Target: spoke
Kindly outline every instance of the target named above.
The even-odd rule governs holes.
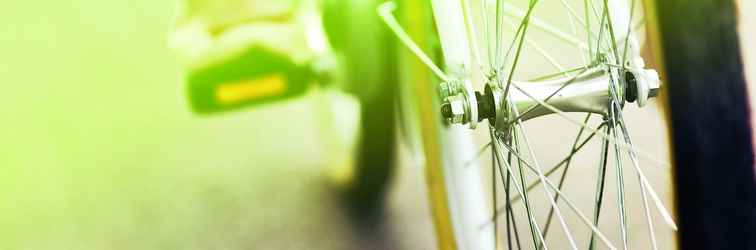
[[[408,49],[412,52],[429,68],[443,81],[450,81],[447,75],[436,65],[433,62],[411,38],[404,30],[392,14],[397,8],[395,2],[387,2],[382,4],[378,8],[378,13],[384,22]]]
[[[537,82],[547,80],[567,74],[582,71],[580,70],[585,70],[586,68],[590,68],[595,66],[595,64],[589,64],[591,65],[587,65],[573,68],[569,69],[563,71],[541,76],[527,80],[530,82]]]
[[[483,67],[483,66],[479,52],[478,42],[477,37],[477,33],[474,26],[471,13],[470,0],[462,0],[462,5],[464,12],[464,18],[466,29],[467,36],[472,48],[471,48],[474,60],[475,60],[479,67]]]
[[[572,211],[576,213],[581,220],[586,226],[590,227],[594,234],[598,236],[610,249],[617,249],[608,239],[596,226],[591,223],[588,219],[575,205],[568,197],[559,190],[556,187],[547,177],[545,180],[546,185],[557,193],[562,201],[565,202]],[[510,147],[505,144],[500,144],[504,147],[510,152],[511,152],[532,171],[535,172],[532,166]]]
[[[603,44],[602,41],[603,41],[604,31],[604,27],[606,20],[607,17],[606,12],[601,12],[603,13],[600,19],[599,28],[599,33],[597,39],[595,50],[595,55],[598,56],[600,55],[600,51]]]
[[[618,113],[618,117],[621,122],[619,124],[626,143],[630,145],[629,155],[632,163],[641,180],[642,185],[644,185],[647,192],[649,194],[657,209],[664,219],[667,225],[676,231],[677,227],[668,210],[661,201],[656,192],[648,180],[643,171],[639,166],[638,156],[637,158],[638,149],[632,146],[632,142],[628,132],[627,128],[624,123],[624,119],[622,113]]]
[[[516,246],[518,250],[522,249],[521,243],[519,234],[514,215],[513,210],[509,206],[508,213],[508,220],[511,219],[512,223],[512,227],[515,238],[515,240]],[[511,242],[512,241],[508,241],[509,243],[509,248],[507,249],[512,249]]]
[[[608,160],[608,150],[609,144],[608,140],[602,140],[601,153],[600,165],[599,165],[597,182],[595,198],[593,223],[597,228],[599,225],[599,221],[600,213],[602,206],[605,183],[606,169],[607,164]],[[592,233],[589,243],[589,249],[595,249],[595,239],[596,235]],[[609,125],[605,129],[606,133],[610,132],[611,128]]]
[[[530,23],[535,27],[549,35],[550,35],[569,44],[573,45],[582,50],[588,50],[589,48],[587,44],[582,42],[577,38],[562,31],[551,24],[535,17],[531,17]],[[504,13],[510,17],[518,19],[523,20],[528,17],[526,12],[515,6],[507,3],[505,3],[505,9]],[[590,34],[592,32],[586,32]]]
[[[652,220],[646,193],[647,192],[644,185],[640,184],[639,186],[641,191],[641,196],[643,203],[644,212],[648,229],[649,237],[651,241],[651,247],[652,250],[656,250],[658,249],[656,237],[654,231],[654,225]],[[639,183],[641,183],[641,179],[639,175]]]
[[[541,246],[547,249],[547,246],[544,239],[539,226],[537,222],[529,201],[527,192],[523,192],[523,198],[524,202],[527,206],[528,217],[533,219],[529,221],[529,223],[533,237],[535,247]],[[523,161],[517,156],[517,163],[519,174],[520,181],[519,188],[524,188],[525,177],[523,170]],[[518,131],[512,129],[512,138],[514,144],[518,151],[512,152],[512,155],[517,155],[519,151],[520,147],[519,141],[516,136]],[[507,169],[511,169],[511,167],[507,165]],[[536,238],[538,239],[536,242]]]
[[[590,6],[593,14],[596,19],[600,19],[601,18],[599,12],[595,7],[593,0],[586,0],[590,3],[589,7]]]
[[[533,48],[543,57],[553,66],[559,71],[561,72],[565,72],[563,76],[569,77],[569,75],[566,71],[565,67],[563,66],[545,50],[536,42],[531,39],[526,37],[525,39],[527,44],[531,47]],[[516,27],[514,25],[510,24],[510,28],[514,31],[516,31]]]
[[[607,28],[605,28],[608,22],[608,11],[602,10],[600,16],[592,3],[591,6],[594,12],[596,19],[600,20],[598,27],[599,29],[594,49],[595,49],[595,56],[600,56],[602,51],[610,51],[612,46],[607,43],[614,43],[607,39],[605,39],[606,33]]]
[[[568,238],[569,242],[573,249],[577,249],[577,246],[575,242],[571,232],[556,202],[550,199],[555,195],[550,192],[548,188],[544,188],[544,192],[551,205],[554,210],[566,237]],[[542,182],[546,182],[545,180],[546,178],[543,173],[532,148],[530,144],[527,136],[522,125],[521,120],[518,120],[517,125],[518,126],[527,149],[535,166],[534,170],[535,170],[539,178]],[[518,113],[516,108],[514,108],[515,115]]]
[[[572,13],[568,13],[567,16],[571,28],[572,34],[574,37],[578,37],[577,26],[576,28],[575,21],[576,17],[573,17]],[[579,53],[581,56],[582,62],[584,66],[588,63],[588,59],[587,59],[585,54],[583,53]],[[590,33],[591,31],[586,21],[584,24],[583,22],[583,28],[585,28],[586,33]]]
[[[635,11],[634,13],[635,4],[636,0],[631,0],[630,10],[630,14],[627,28],[624,41],[624,48],[622,60],[623,66],[627,60],[628,49],[632,49],[634,50],[637,48],[629,48],[629,44],[630,38],[632,35],[633,30],[632,29],[632,22],[634,15]]]
[[[584,0],[584,13],[586,20],[586,28],[587,32],[586,32],[588,47],[588,57],[593,59],[593,55],[591,54],[592,48],[592,32],[590,24],[590,20],[589,5],[589,0]]]
[[[619,208],[619,218],[621,226],[621,233],[623,244],[623,249],[628,249],[628,237],[627,218],[627,214],[625,202],[625,194],[623,170],[622,166],[621,157],[621,151],[615,143],[614,148],[615,156],[615,161],[617,184],[617,196]],[[613,110],[610,115],[612,127],[616,126],[617,122],[614,114],[618,111],[614,108],[610,109]],[[612,129],[612,134],[614,135],[615,139],[619,140],[618,135],[616,129]],[[613,107],[617,107],[614,104]]]
[[[617,41],[611,18],[611,14],[609,12],[608,0],[603,0],[604,6],[604,12],[607,18],[606,19],[608,23],[607,25],[609,32],[611,40],[609,43],[610,43],[616,63],[620,65],[624,65],[618,60],[620,60],[617,46],[616,41]]]
[[[510,184],[511,172],[507,171],[506,186],[505,190],[506,194],[506,206],[507,214],[508,241],[508,245],[510,250],[512,249],[511,243],[510,224],[510,219],[513,231],[515,238],[515,242],[518,250],[522,249],[518,230],[512,207],[512,203],[510,201]],[[511,166],[512,163],[512,156],[509,152],[507,160]],[[502,171],[499,171],[500,175],[504,176],[503,175]],[[499,169],[502,166],[498,165]]]
[[[586,33],[591,31],[588,29],[587,28],[588,27],[585,21],[580,18],[580,17],[570,5],[564,0],[560,0],[560,3],[567,9],[570,16],[576,19],[582,26],[586,28]]]
[[[539,0],[531,0],[527,11],[525,15],[520,24],[520,28],[518,28],[523,30],[520,34],[520,38],[515,54],[514,60],[510,71],[507,79],[507,83],[505,88],[503,92],[505,97],[508,95],[509,88],[512,82],[513,76],[518,64],[521,53],[523,43],[525,39],[524,38],[528,28],[528,24],[533,10],[538,1]]]
[[[641,195],[645,218],[651,244],[651,249],[656,250],[658,249],[656,237],[654,233],[654,227],[648,202],[646,186],[643,183],[643,179],[642,175],[638,172],[639,188],[640,186]],[[621,112],[618,112],[617,118],[618,117],[617,121],[621,127],[624,127],[624,121],[621,116]],[[629,135],[626,133],[626,129],[622,128],[622,134],[629,139]],[[632,144],[628,139],[628,143],[632,146]],[[632,153],[627,153],[630,154],[632,158]]]
[[[502,56],[501,40],[503,33],[502,29],[503,23],[502,8],[503,0],[496,0],[496,16],[495,14],[496,22],[495,30],[496,42],[496,51],[495,49],[496,57],[495,61],[496,68],[502,67],[503,63],[502,59],[503,55]]]
[[[494,223],[493,237],[494,243],[494,249],[498,249],[498,219],[496,214],[496,210],[498,206],[497,199],[497,194],[496,165],[495,161],[496,153],[492,149],[491,154],[491,168],[492,174],[491,176],[492,190],[493,188],[492,195],[493,206],[492,211],[492,216]],[[507,217],[507,224],[509,221],[509,217]],[[491,143],[487,144],[491,146]],[[507,197],[508,200],[508,194]],[[506,225],[509,226],[509,224]],[[511,245],[510,248],[511,250]]]
[[[522,39],[522,38],[521,34],[523,30],[523,26],[521,25],[520,25],[514,35],[512,40],[509,45],[506,53],[503,59],[503,62],[508,62],[509,60],[510,55],[512,51],[518,43],[518,39]],[[494,70],[500,87],[503,87],[501,79],[502,76],[501,73],[503,70],[503,66],[501,67],[494,65]]]
[[[497,165],[501,168],[502,165],[506,166],[506,170],[510,179],[514,184],[515,189],[523,201],[526,212],[528,216],[528,223],[530,226],[531,232],[533,239],[534,246],[541,245],[545,246],[545,242],[542,237],[540,229],[533,214],[531,209],[529,200],[527,197],[527,193],[523,192],[521,182],[518,182],[514,175],[510,164],[502,160],[503,158],[499,149],[499,145],[507,145],[499,142],[498,138],[491,133],[491,138],[493,145],[493,149],[496,154],[496,159]],[[520,178],[524,177],[522,171],[522,167],[520,167]],[[499,170],[500,173],[504,172],[503,170]],[[500,213],[500,211],[496,211],[496,214]],[[486,227],[487,224],[481,225]],[[522,162],[519,159],[518,162]],[[492,130],[494,128],[489,128]]]
[[[562,190],[564,185],[571,161],[576,151],[579,142],[581,137],[585,130],[581,128],[578,133],[571,147],[570,153],[567,158],[568,159],[564,168],[558,185],[558,189]],[[553,216],[554,211],[551,207],[547,216],[547,220],[544,229],[544,239],[548,233]],[[584,123],[587,123],[591,116],[590,112],[585,118]],[[557,194],[554,198],[554,202],[558,202],[559,195]]]
[[[570,159],[570,155],[566,157],[561,161],[549,170],[544,174],[548,177],[549,177],[559,169],[563,166],[565,166],[566,162]],[[597,134],[594,132],[589,135],[586,139],[582,141],[578,147],[569,154],[574,154],[578,152]],[[537,180],[530,184],[526,190],[528,192],[537,187],[537,185],[541,184],[540,180]],[[605,124],[607,123],[603,123],[597,128],[600,129],[607,125]],[[512,202],[516,202],[520,200],[516,196],[512,201]]]
[[[494,51],[493,47],[495,43],[491,38],[490,34],[492,33],[490,29],[489,21],[490,21],[489,17],[490,13],[488,6],[489,0],[483,0],[481,4],[482,8],[483,15],[482,15],[484,30],[483,35],[484,33],[484,39],[486,42],[487,55],[487,59],[489,67],[488,72],[484,72],[487,74],[491,74],[495,67],[495,63],[493,62],[494,58],[493,51]]]

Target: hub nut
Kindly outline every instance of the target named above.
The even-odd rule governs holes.
[[[465,98],[461,95],[453,95],[455,96],[450,96],[446,98],[443,106],[442,107],[442,112],[444,117],[451,123],[456,124],[460,124],[464,123],[466,118],[467,106]]]

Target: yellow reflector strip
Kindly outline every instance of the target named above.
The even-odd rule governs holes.
[[[215,98],[219,103],[227,105],[249,100],[277,95],[283,93],[286,88],[285,80],[283,76],[279,74],[273,74],[273,75],[252,79],[254,80],[244,80],[221,85],[217,88]]]

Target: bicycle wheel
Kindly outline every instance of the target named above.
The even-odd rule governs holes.
[[[637,1],[616,0],[542,3],[537,0],[519,1],[431,1],[443,56],[444,71],[421,53],[423,49],[410,41],[430,36],[420,27],[407,26],[410,34],[405,34],[389,14],[394,6],[385,5],[381,13],[403,41],[437,77],[436,83],[441,82],[441,98],[418,98],[421,117],[428,180],[440,247],[444,249],[495,249],[503,243],[510,249],[621,248],[668,249],[672,247],[676,223],[666,205],[671,196],[664,197],[659,184],[669,183],[670,161],[661,153],[635,146],[628,130],[633,122],[649,123],[649,119],[632,118],[655,113],[631,108],[630,102],[642,107],[658,95],[658,75],[651,69],[645,67],[636,35],[645,22]],[[745,172],[751,152],[749,134],[747,112],[735,109],[731,114],[739,136],[736,156],[740,171]],[[661,116],[642,132],[660,150],[666,147],[666,129]],[[679,146],[677,115],[692,119],[690,114],[678,113],[672,105],[671,112],[675,160],[679,163],[684,146]],[[489,141],[473,147],[468,133],[461,125],[480,130],[486,122]],[[491,151],[491,171],[481,171],[473,162],[487,149]],[[753,182],[739,178],[736,186],[753,192]],[[560,135],[565,126],[577,129],[577,138]],[[736,102],[745,107],[742,94],[727,92],[721,99],[740,95]],[[544,158],[535,155],[549,155],[556,164],[544,169]],[[732,80],[732,89],[744,89],[742,78]],[[567,151],[564,157],[554,157],[557,145]],[[526,125],[541,128],[540,133],[526,133]],[[432,89],[434,84],[420,83],[419,91]],[[682,141],[696,142],[697,136],[688,134]],[[553,145],[539,146],[535,142],[550,139]],[[593,157],[588,156],[591,140],[595,140]],[[733,26],[724,25],[724,31],[734,35]],[[423,107],[442,111],[446,123],[437,117],[441,114]],[[711,130],[697,130],[714,137],[718,134]],[[551,65],[553,72],[543,72],[543,65]],[[483,86],[484,91],[474,91],[476,82]],[[404,4],[404,8],[419,8],[416,4]],[[730,137],[714,141],[726,142],[735,139]],[[751,205],[738,211],[754,211]],[[549,38],[568,46],[549,43]],[[684,176],[677,167],[677,177]],[[738,55],[737,46],[731,52]]]

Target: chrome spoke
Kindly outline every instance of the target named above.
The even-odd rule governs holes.
[[[541,231],[538,225],[531,209],[529,200],[527,196],[527,193],[523,192],[522,182],[518,182],[517,179],[513,173],[514,173],[510,164],[504,161],[498,146],[507,145],[500,142],[493,132],[491,137],[493,144],[493,149],[496,154],[496,162],[500,168],[503,164],[506,168],[506,170],[510,179],[513,183],[516,191],[523,201],[526,212],[528,216],[528,223],[530,227],[533,240],[534,246],[543,245],[545,246],[545,242],[541,235]],[[520,167],[520,178],[524,177],[522,167]],[[518,162],[522,162],[518,158]],[[500,211],[496,211],[497,215]],[[501,170],[500,173],[505,171]],[[517,165],[521,165],[521,163]],[[516,145],[516,139],[515,142]]]
[[[400,25],[392,13],[397,9],[395,2],[387,2],[382,4],[378,8],[378,13],[384,22],[408,49],[416,55],[428,68],[432,70],[437,77],[444,81],[449,81],[449,77],[433,62],[411,38]]]
[[[470,0],[462,0],[462,4],[467,37],[471,46],[473,57],[479,67],[483,67],[484,65],[481,60],[480,54],[479,53],[479,49],[477,37],[477,33],[473,23],[471,11]]]
[[[556,202],[551,200],[554,195],[550,192],[548,188],[544,188],[544,192],[551,205],[564,231],[565,235],[568,239],[573,249],[577,249],[577,246],[575,242],[572,234]],[[532,148],[530,144],[527,136],[522,125],[521,120],[518,120],[517,125],[522,135],[523,140],[528,151],[534,164],[534,169],[537,173],[538,177],[542,182],[546,182],[546,178],[543,173]],[[518,115],[518,111],[515,107],[514,110],[515,114]]]
[[[498,249],[498,220],[496,212],[497,207],[498,207],[497,187],[496,172],[497,174],[496,166],[496,162],[495,158],[496,156],[494,150],[491,150],[491,166],[492,175],[491,173],[492,193],[492,217],[494,222],[493,235],[494,245],[494,249]],[[509,226],[509,219],[508,214],[506,214],[507,218],[507,226]],[[489,134],[492,139],[493,137],[492,132],[489,129]],[[492,145],[490,143],[486,145]],[[508,200],[508,194],[507,197]]]
[[[565,77],[569,77],[569,75],[566,71],[565,67],[563,66],[541,46],[536,42],[529,38],[525,37],[526,43],[535,50],[560,72],[565,72],[564,75]],[[517,31],[515,26],[510,24],[509,26],[513,31]]]
[[[623,44],[624,45],[624,49],[622,59],[623,66],[627,61],[627,57],[628,51],[630,49],[635,49],[631,47],[629,47],[630,38],[632,35],[633,30],[632,27],[632,22],[634,15],[634,11],[636,0],[631,0],[630,10],[630,14],[628,22],[628,24]]]
[[[625,195],[624,180],[622,164],[621,157],[621,150],[616,144],[614,145],[615,159],[617,191],[617,196],[619,208],[619,216],[621,233],[623,244],[623,249],[628,249],[628,238],[627,217],[627,213],[625,203]],[[610,115],[612,127],[616,126],[617,122],[615,114],[619,111],[614,108],[610,109],[613,110]],[[619,140],[617,130],[612,128],[612,133],[615,137],[615,139]],[[613,105],[613,107],[617,107],[617,105]]]
[[[643,204],[645,219],[646,217],[646,222],[648,229],[649,237],[651,241],[651,248],[652,250],[656,250],[658,249],[656,237],[654,231],[654,225],[651,216],[651,214],[648,202],[645,186],[641,184],[642,185],[639,185],[641,192],[641,196]],[[640,184],[642,181],[640,177],[640,176],[638,176],[639,182]]]
[[[572,157],[567,156],[544,174],[549,177],[558,170],[566,164],[566,162]],[[580,151],[596,134],[595,132],[590,134],[587,138],[583,140],[575,150],[574,150],[569,154],[574,154]],[[526,191],[529,192],[540,184],[541,184],[540,180],[536,180],[527,187]],[[597,129],[602,129],[607,123],[602,123]],[[511,202],[516,202],[520,200],[516,196]]]
[[[544,248],[548,248],[543,237],[542,232],[538,224],[529,201],[528,198],[528,193],[520,191],[524,194],[522,197],[526,205],[528,217],[531,218],[529,225],[534,238],[534,247],[540,246]],[[520,182],[518,185],[521,191],[524,187],[525,178],[523,170],[523,162],[520,157],[516,157],[517,160],[516,162],[518,167]],[[510,151],[511,154],[516,156],[519,154],[520,146],[519,141],[517,138],[518,130],[514,129],[512,132],[513,144],[517,150],[513,151]],[[511,169],[511,166],[507,166],[507,169]],[[535,241],[537,237],[538,241]]]
[[[637,149],[632,146],[632,141],[627,130],[627,128],[624,123],[624,119],[619,112],[618,117],[621,122],[619,124],[626,143],[630,145],[630,150],[628,152],[633,166],[639,176],[641,183],[644,187],[646,192],[650,196],[656,207],[658,212],[661,214],[664,220],[669,227],[676,231],[677,230],[677,226],[669,212],[648,180],[648,179],[643,171],[639,166],[639,163],[637,155]]]
[[[604,6],[604,12],[606,17],[606,21],[608,22],[607,26],[611,40],[610,42],[609,40],[616,64],[623,65],[619,60],[620,60],[619,55],[621,54],[619,54],[616,42],[617,41],[611,18],[611,14],[609,13],[608,0],[603,0]]]
[[[610,249],[616,249],[616,248],[601,231],[593,224],[590,221],[577,207],[567,196],[558,189],[556,187],[548,178],[544,178],[547,187],[550,188],[558,194],[560,199],[577,215],[585,225],[591,228],[592,232],[602,240]],[[521,162],[533,172],[537,171],[532,167],[532,165],[525,160],[515,151],[510,147],[505,144],[500,145],[504,147],[509,151],[513,153],[519,160]]]
[[[522,249],[520,238],[517,225],[516,224],[515,217],[513,211],[510,206],[508,210],[508,219],[511,219],[512,223],[512,229],[515,239],[515,246],[516,246],[518,250]],[[512,249],[511,242],[511,240],[508,240],[509,245],[508,249]],[[508,230],[508,234],[509,236],[509,232]]]
[[[578,17],[573,17],[574,9],[572,12],[567,14],[568,21],[569,21],[573,37],[578,37],[578,35],[577,28],[575,24],[575,19]],[[584,53],[580,53],[583,65],[587,64],[588,60],[585,54]],[[587,22],[583,22],[583,28],[585,28],[586,33],[590,33],[591,31]]]
[[[637,175],[638,176],[639,186],[641,192],[641,196],[644,213],[645,217],[651,245],[651,249],[656,250],[658,249],[656,237],[654,233],[654,225],[651,216],[650,208],[648,203],[647,192],[645,185],[643,185],[643,178],[639,172]],[[621,113],[618,113],[617,119],[620,126],[624,128],[624,121],[621,116]],[[626,133],[626,129],[623,128],[622,131],[623,136],[629,139],[629,135]],[[632,147],[632,143],[628,140],[625,140],[631,145]],[[628,151],[628,154],[632,156]]]
[[[529,80],[527,81],[531,82],[535,82],[542,81],[550,79],[572,73],[582,71],[580,70],[585,70],[586,68],[590,68],[596,66],[595,64],[589,64],[591,65],[586,64],[585,66],[582,66],[569,69],[559,72],[549,74],[541,76],[536,77]]]
[[[586,23],[586,28],[587,32],[586,32],[588,47],[588,58],[593,58],[592,51],[592,33],[590,23],[589,2],[589,0],[584,0],[584,12]]]
[[[570,165],[581,137],[585,131],[584,129],[580,129],[571,147],[570,153],[567,158],[567,161],[561,175],[558,186],[559,191],[563,189],[563,188]],[[553,216],[554,212],[553,208],[550,208],[544,228],[544,239],[548,233]],[[587,123],[591,116],[590,112],[585,118],[584,123]],[[554,198],[554,202],[558,202],[559,197],[558,193]]]
[[[551,24],[538,18],[532,17],[531,21],[533,26],[549,35],[562,41],[572,45],[582,50],[587,50],[589,49],[588,45],[582,42],[577,38],[566,33],[557,28]],[[505,3],[505,14],[513,18],[522,20],[527,17],[527,13],[517,7],[507,3]]]
[[[502,43],[501,41],[503,34],[502,28],[503,24],[502,8],[503,0],[496,0],[496,4],[495,19],[496,17],[495,34],[496,38],[495,41],[496,46],[495,53],[496,53],[494,62],[495,68],[501,68],[504,62],[502,60],[503,55],[502,52],[503,48],[501,47]]]
[[[515,56],[511,68],[507,77],[506,85],[504,89],[504,96],[507,96],[509,89],[513,79],[514,73],[517,67],[521,53],[526,32],[527,32],[529,21],[533,10],[538,1],[539,0],[531,0],[527,11],[525,15],[520,24],[520,28],[522,31],[520,34],[520,39],[515,52]]]
[[[602,47],[603,43],[604,29],[605,31],[604,27],[607,17],[606,12],[602,12],[602,13],[599,24],[599,32],[597,38],[595,49],[595,55],[598,56],[600,55],[600,51]]]
[[[515,237],[515,242],[518,250],[522,248],[521,245],[520,238],[514,214],[512,207],[512,202],[510,202],[510,198],[511,182],[511,172],[507,171],[506,184],[505,183],[506,207],[507,230],[508,242],[508,249],[512,249],[512,244],[511,237],[513,232]],[[512,164],[512,156],[510,152],[507,159],[510,165]],[[501,178],[504,178],[502,171],[499,171]],[[502,167],[498,164],[499,169]],[[497,207],[494,212],[498,211]]]
[[[605,182],[606,169],[608,158],[608,150],[609,144],[608,140],[603,140],[601,148],[600,163],[598,170],[598,174],[595,197],[594,204],[594,212],[593,223],[595,227],[599,227],[599,222],[600,212],[602,207]],[[590,238],[589,245],[589,249],[595,249],[595,239],[596,235],[592,234]],[[611,126],[607,126],[605,129],[606,133],[609,133],[611,129]]]
[[[588,27],[585,21],[581,19],[581,18],[569,4],[564,0],[560,0],[559,2],[568,10],[567,13],[571,15],[570,16],[574,18],[584,27],[586,27],[586,30],[587,32],[591,32],[587,28]]]

